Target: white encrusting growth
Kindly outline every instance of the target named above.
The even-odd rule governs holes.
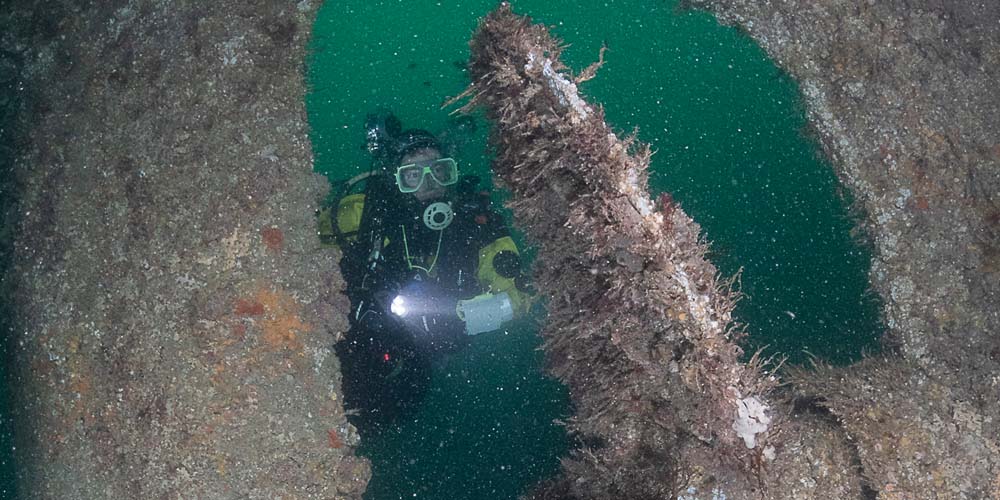
[[[737,399],[737,417],[732,426],[733,430],[743,439],[745,444],[748,449],[753,449],[756,444],[756,435],[767,431],[767,430],[772,419],[765,413],[769,408],[764,404],[755,396],[751,396],[746,398]]]
[[[586,118],[590,114],[591,109],[583,99],[579,97],[576,85],[560,73],[553,69],[551,59],[545,57],[542,63],[542,73],[548,86],[559,100],[562,105],[570,108],[575,111],[580,119]],[[531,71],[535,69],[536,56],[533,51],[528,52],[528,62],[525,66],[525,71]]]
[[[654,204],[645,191],[639,187],[638,181],[639,177],[639,173],[634,167],[627,170],[625,181],[622,186],[622,190],[629,195],[632,204],[644,218],[650,216],[654,211]]]
[[[712,318],[711,298],[705,294],[698,294],[694,289],[684,268],[684,264],[680,263],[677,267],[673,277],[682,287],[688,302],[688,308],[693,318],[699,325],[702,331],[713,336],[722,334],[722,323],[718,320]]]

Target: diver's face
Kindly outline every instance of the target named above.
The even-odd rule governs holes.
[[[416,197],[419,201],[423,202],[444,196],[446,192],[446,187],[437,182],[432,175],[427,175],[418,189],[411,194]],[[432,148],[423,148],[408,154],[401,159],[400,165],[432,161],[442,157],[440,152]],[[410,185],[420,182],[420,178],[423,174],[419,172],[407,172],[402,175],[409,176],[402,180]]]

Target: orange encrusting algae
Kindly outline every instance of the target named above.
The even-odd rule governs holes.
[[[267,248],[272,251],[277,251],[282,248],[284,240],[283,231],[276,227],[261,228],[261,235],[264,243]]]
[[[304,348],[298,335],[311,331],[312,327],[308,324],[303,322],[300,317],[300,306],[294,298],[285,291],[260,288],[255,297],[257,303],[261,304],[264,310],[261,321],[263,332],[262,340],[266,347],[273,350],[288,349],[294,351],[300,351]]]

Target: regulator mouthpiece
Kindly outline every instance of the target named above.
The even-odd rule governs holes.
[[[443,202],[436,202],[429,205],[425,210],[423,214],[423,221],[426,227],[435,231],[440,231],[448,227],[454,218],[454,212],[449,203]]]

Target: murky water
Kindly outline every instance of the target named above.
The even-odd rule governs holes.
[[[610,48],[598,77],[582,86],[585,95],[605,106],[609,122],[620,130],[640,129],[640,138],[656,147],[650,182],[653,192],[668,191],[701,224],[713,250],[711,257],[724,275],[742,274],[738,320],[747,324],[749,351],[762,346],[800,362],[805,351],[838,363],[856,359],[864,349],[875,349],[880,331],[877,298],[866,290],[870,256],[849,234],[853,223],[832,171],[803,132],[806,125],[795,87],[751,41],[702,12],[677,12],[673,2],[625,1],[582,2],[527,0],[514,3],[515,10],[554,27],[554,33],[570,44],[563,60],[579,69],[595,60],[602,42]],[[513,498],[541,473],[554,470],[555,458],[567,445],[549,423],[567,411],[563,395],[540,375],[537,354],[524,347],[534,345],[531,330],[481,341],[440,371],[433,394],[418,417],[394,432],[368,441],[360,451],[373,459],[374,475],[367,498]],[[361,135],[364,115],[378,105],[391,107],[407,125],[442,130],[448,113],[439,106],[468,83],[462,65],[468,56],[467,41],[477,22],[496,2],[486,0],[429,2],[417,7],[410,3],[367,1],[326,3],[317,21],[309,74],[314,91],[308,98],[318,170],[338,179],[368,168]],[[484,174],[488,170],[484,129],[462,153],[463,168]],[[504,404],[482,404],[504,398]]]

